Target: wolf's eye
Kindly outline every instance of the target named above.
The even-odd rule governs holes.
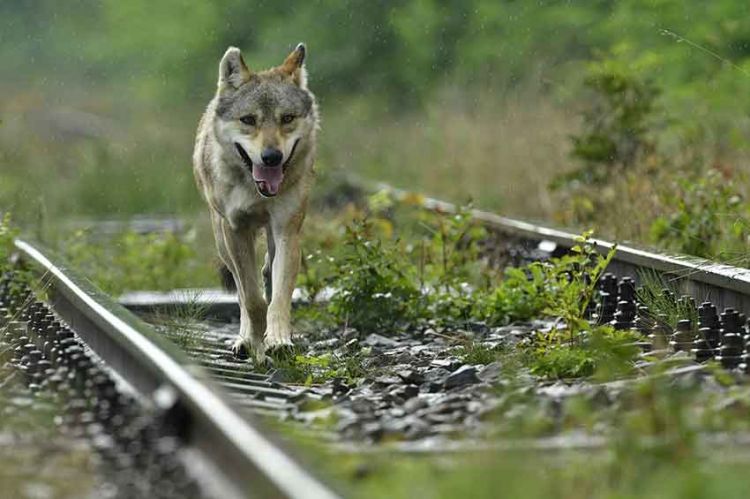
[[[245,124],[251,126],[255,126],[256,124],[256,117],[253,115],[247,115],[240,118],[240,121]]]
[[[295,116],[290,114],[286,114],[281,116],[281,123],[284,124],[290,124],[295,118]]]

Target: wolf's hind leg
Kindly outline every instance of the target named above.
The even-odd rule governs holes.
[[[266,302],[270,303],[272,296],[272,292],[273,288],[272,283],[272,267],[275,254],[275,246],[272,229],[270,223],[266,227],[267,250],[265,257],[262,273],[264,284],[264,290]]]

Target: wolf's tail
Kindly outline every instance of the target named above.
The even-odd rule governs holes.
[[[237,291],[237,287],[233,276],[231,272],[227,266],[220,261],[218,269],[222,285],[222,287],[228,291],[233,292]]]

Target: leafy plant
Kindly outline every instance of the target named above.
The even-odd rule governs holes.
[[[486,229],[475,220],[471,212],[471,205],[460,207],[457,213],[448,215],[440,214],[434,216],[430,228],[433,235],[427,247],[431,253],[426,268],[426,273],[436,286],[441,287],[445,290],[454,289],[468,282],[477,283],[478,263],[480,259],[480,242],[486,238],[487,234]]]
[[[578,341],[561,341],[560,335],[555,331],[544,333],[537,333],[531,352],[531,371],[535,374],[552,379],[588,377],[596,374],[599,378],[607,380],[631,371],[634,360],[640,351],[636,344],[637,334],[629,331],[617,331],[609,326],[592,327],[585,336],[580,336]]]
[[[557,344],[547,348],[539,349],[535,353],[531,371],[535,374],[548,378],[554,379],[577,378],[589,376],[593,374],[596,366],[592,355],[587,350],[580,346],[565,344]]]
[[[485,294],[479,293],[474,296],[475,304],[474,314],[492,325],[500,325],[519,320],[527,320],[540,315],[546,315],[559,318],[574,337],[577,332],[589,328],[584,314],[595,294],[597,282],[614,255],[616,247],[612,248],[606,255],[599,254],[591,240],[591,232],[587,232],[578,238],[578,242],[569,255],[543,262],[535,262],[521,268],[510,267],[506,269],[504,279],[493,289]]]
[[[475,308],[477,315],[485,320],[491,325],[501,325],[516,321],[527,320],[539,315],[545,308],[547,304],[544,297],[545,277],[541,267],[536,265],[531,265],[524,268],[518,268],[510,267],[505,270],[504,279],[492,290],[482,297],[478,297]]]
[[[369,332],[377,331],[388,332],[400,324],[418,317],[422,304],[414,268],[403,256],[396,244],[372,237],[372,224],[367,220],[353,222],[346,230],[342,255],[336,260],[335,292],[331,299],[329,310],[339,320],[362,331]]]
[[[310,385],[323,382],[335,378],[342,378],[351,383],[365,374],[364,363],[365,357],[361,351],[348,353],[344,355],[337,354],[309,355],[304,355],[297,351],[293,351],[286,354],[275,353],[273,359],[273,367],[282,371],[284,380],[290,383]]]
[[[578,244],[573,247],[568,255],[545,262],[535,262],[530,265],[540,269],[544,285],[541,290],[542,298],[546,305],[543,312],[549,316],[561,318],[571,337],[575,337],[579,332],[591,328],[585,316],[586,311],[596,292],[598,282],[602,274],[613,258],[616,251],[616,244],[605,255],[601,255],[596,248],[596,244],[591,241],[592,232],[588,231],[577,238]]]

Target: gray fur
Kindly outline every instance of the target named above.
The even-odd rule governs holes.
[[[309,92],[287,82],[279,81],[275,82],[268,79],[262,79],[256,76],[251,78],[248,82],[239,89],[233,92],[228,92],[220,96],[217,103],[216,111],[217,115],[226,120],[238,119],[243,116],[250,114],[256,114],[263,120],[278,120],[282,114],[292,114],[299,117],[307,117],[313,110],[313,99]]]

